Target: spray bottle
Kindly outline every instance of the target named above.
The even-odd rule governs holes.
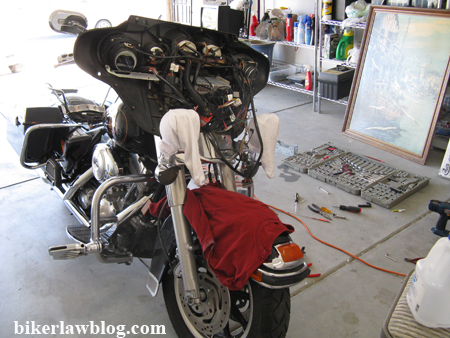
[[[445,237],[438,240],[432,248],[425,259],[420,260],[417,262],[415,271],[413,275],[409,291],[407,295],[407,302],[412,314],[416,321],[425,326],[433,328],[450,328],[450,322],[450,238]]]
[[[296,41],[300,44],[305,44],[305,29],[304,18],[302,19],[299,18],[298,33],[298,41]]]
[[[311,18],[309,15],[305,15],[304,19],[305,29],[305,44],[310,45],[311,43]]]

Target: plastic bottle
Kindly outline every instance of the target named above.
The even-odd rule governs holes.
[[[322,20],[332,20],[332,0],[322,0]]]
[[[303,20],[299,18],[298,35],[298,43],[301,44],[305,44],[305,26]]]
[[[258,25],[258,21],[256,16],[254,15],[253,14],[251,21],[250,27],[250,31],[249,35],[252,36],[256,36],[256,28]]]
[[[450,327],[450,238],[445,237],[438,240],[432,248],[425,259],[420,260],[417,262],[415,271],[412,278],[410,289],[407,295],[407,302],[415,320],[425,326],[433,328],[441,327],[446,328]]]
[[[286,25],[286,41],[293,41],[293,21],[292,14],[287,14]]]
[[[305,27],[305,44],[310,45],[311,43],[311,19],[309,15],[305,15],[304,21]]]
[[[299,23],[297,20],[295,23],[294,21],[293,37],[293,41],[296,43],[298,43],[298,27]]]
[[[309,65],[305,65],[306,72],[305,85],[305,90],[312,90],[312,83],[311,66]]]
[[[354,34],[353,30],[349,29],[345,29],[343,35],[338,44],[336,51],[336,59],[341,60],[346,60],[349,54],[349,50],[353,48]]]

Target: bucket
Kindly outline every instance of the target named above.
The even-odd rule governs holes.
[[[269,60],[270,66],[272,66],[273,50],[275,43],[275,42],[266,41],[254,40],[249,40],[250,44],[252,48],[258,51],[266,56]]]
[[[450,238],[445,237],[438,240],[432,248],[425,259],[418,260],[415,271],[412,277],[411,286],[407,296],[407,302],[415,320],[425,326],[433,328],[450,328],[450,322]]]

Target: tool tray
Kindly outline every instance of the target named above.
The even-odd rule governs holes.
[[[307,173],[309,169],[315,167],[324,163],[330,160],[338,157],[346,152],[346,151],[333,146],[329,143],[328,143],[302,153],[296,154],[287,158],[283,162],[283,164],[295,170],[303,173]]]
[[[363,156],[340,149],[328,143],[305,153],[295,155],[284,160],[284,164],[296,170],[303,172],[307,172],[312,177],[333,185],[339,188],[355,195],[359,195],[366,200],[384,207],[389,208],[397,204],[412,194],[429,184],[430,178],[418,176],[408,172],[387,165],[379,161],[373,160]]]

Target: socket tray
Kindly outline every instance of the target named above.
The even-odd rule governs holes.
[[[331,143],[327,143],[315,148],[314,148],[309,151],[301,153],[296,154],[287,158],[283,160],[283,164],[295,170],[303,173],[307,173],[309,169],[317,166],[327,162],[328,160],[336,158],[342,155],[346,151],[333,146]]]
[[[298,171],[305,172],[307,171],[309,176],[335,186],[345,191],[356,195],[360,195],[363,199],[386,208],[390,208],[404,200],[406,198],[429,184],[430,178],[426,177],[422,177],[390,166],[382,162],[363,156],[340,149],[329,143],[313,149],[309,152],[295,155],[285,160],[284,164]],[[295,158],[298,155],[302,156]]]

